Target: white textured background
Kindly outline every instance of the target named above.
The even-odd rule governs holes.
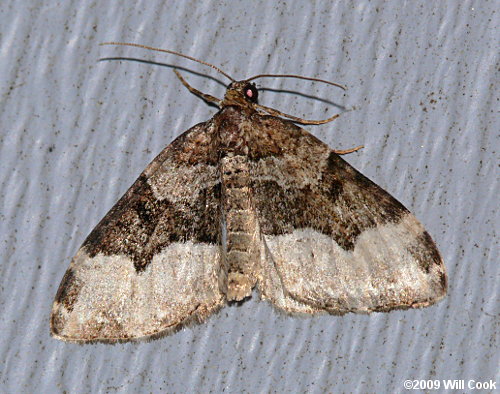
[[[0,7],[0,383],[1,393],[258,392],[404,392],[404,379],[494,379],[500,387],[499,348],[498,148],[500,124],[498,115],[499,1],[114,1],[2,1]],[[328,79],[348,85],[348,92],[306,82],[260,80],[261,84],[283,92],[263,91],[260,102],[298,116],[320,119],[347,108],[340,119],[328,125],[306,127],[337,150],[365,144],[364,151],[346,156],[348,161],[404,203],[421,220],[439,245],[449,274],[449,295],[440,304],[427,309],[360,316],[297,318],[285,316],[254,298],[240,306],[227,307],[206,323],[150,343],[79,346],[56,341],[49,336],[49,313],[55,292],[73,254],[91,230],[159,151],[187,128],[212,116],[216,110],[188,92],[165,64],[182,66],[205,76],[184,73],[189,82],[205,92],[221,97],[225,88],[209,77],[226,81],[210,69],[176,57],[130,48],[98,47],[98,43],[110,40],[130,41],[177,50],[215,64],[240,80],[258,73],[293,73]],[[104,57],[129,57],[137,61],[100,61]],[[288,94],[288,90],[303,92],[302,96]],[[141,63],[138,59],[160,63]]]

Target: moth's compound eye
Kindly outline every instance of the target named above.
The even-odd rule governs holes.
[[[243,92],[246,98],[252,102],[256,103],[258,98],[258,91],[255,85],[250,83],[244,86]]]

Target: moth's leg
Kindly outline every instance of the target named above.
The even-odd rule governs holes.
[[[341,155],[352,153],[357,151],[365,147],[363,146],[365,145],[361,145],[359,146],[345,150],[334,150],[334,153]]]
[[[322,120],[308,120],[290,115],[282,112],[275,109],[254,103],[253,105],[258,108],[264,111],[273,116],[281,117],[285,117],[292,120],[295,123],[303,124],[308,125],[319,125],[324,124],[330,122],[334,120],[340,116],[340,114],[337,114],[329,118]]]
[[[183,78],[178,71],[174,69],[174,72],[176,75],[180,80],[185,87],[192,93],[204,99],[205,101],[213,103],[220,107],[222,101],[219,99],[215,97],[208,94],[203,93],[189,85]]]

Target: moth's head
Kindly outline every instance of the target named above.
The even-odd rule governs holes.
[[[193,93],[198,95],[208,102],[214,103],[221,108],[225,106],[237,106],[250,113],[254,111],[260,110],[273,116],[279,116],[287,118],[297,123],[304,124],[324,124],[336,119],[338,115],[319,121],[307,120],[283,113],[277,110],[267,107],[258,104],[258,91],[255,85],[252,81],[261,78],[268,77],[293,78],[321,82],[338,87],[345,90],[344,86],[328,81],[316,78],[289,74],[261,74],[253,76],[243,81],[237,81],[218,67],[206,62],[181,53],[165,49],[155,48],[139,44],[118,42],[106,42],[99,45],[119,45],[137,47],[171,54],[191,60],[212,68],[233,82],[228,87],[224,99],[222,100],[207,94],[205,94],[190,86],[183,78],[175,68],[174,72],[184,85]]]
[[[224,106],[231,105],[236,105],[246,107],[252,107],[252,105],[258,103],[258,91],[254,83],[249,82],[245,80],[243,81],[236,81],[231,83],[227,88],[223,103]]]

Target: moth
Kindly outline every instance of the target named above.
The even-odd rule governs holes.
[[[366,313],[430,306],[446,295],[447,278],[443,261],[430,235],[410,212],[392,196],[349,165],[338,155],[356,150],[335,151],[295,123],[316,124],[331,121],[339,115],[322,121],[306,121],[257,104],[258,90],[251,81],[266,74],[238,82],[215,66],[175,52],[126,43],[105,43],[113,45],[129,45],[171,53],[211,66],[232,80],[222,100],[200,92],[188,84],[176,70],[177,75],[190,91],[219,106],[220,110],[210,120],[196,125],[179,136],[152,161],[131,187],[89,235],[71,262],[56,295],[50,320],[51,334],[57,339],[73,342],[120,342],[141,339],[151,339],[171,333],[191,323],[201,323],[226,304],[245,300],[254,290],[278,309],[291,314],[320,314]]]

